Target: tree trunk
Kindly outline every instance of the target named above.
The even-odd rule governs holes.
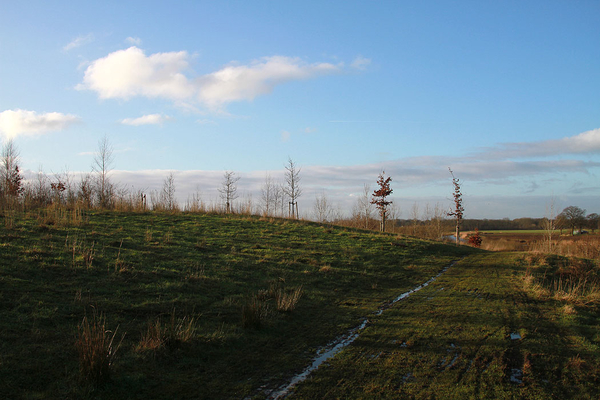
[[[458,222],[455,229],[455,243],[457,247],[459,244],[459,240],[460,228],[458,224]]]

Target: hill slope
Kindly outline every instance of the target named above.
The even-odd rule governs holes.
[[[92,213],[81,219],[67,216],[32,215],[11,217],[0,230],[0,337],[2,345],[0,356],[0,398],[63,398],[74,397],[121,398],[240,398],[255,393],[263,385],[274,387],[305,366],[320,347],[395,296],[426,281],[450,263],[471,250],[435,243],[300,222],[210,215],[164,214]],[[104,317],[104,330],[116,332],[113,348],[126,332],[110,366],[110,378],[97,386],[80,363],[76,344],[83,331],[82,320]],[[277,311],[277,298],[289,301],[292,311]],[[292,299],[294,293],[302,295],[296,305]]]

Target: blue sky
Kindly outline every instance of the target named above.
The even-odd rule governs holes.
[[[600,1],[461,1],[203,2],[0,2],[0,135],[3,141],[12,138],[20,150],[23,170],[54,174],[68,170],[75,174],[89,171],[98,141],[106,135],[115,151],[113,178],[124,185],[150,191],[160,187],[165,176],[173,170],[180,199],[198,189],[206,200],[215,198],[224,169],[240,175],[239,189],[258,203],[260,188],[266,173],[282,181],[284,164],[290,156],[302,169],[303,196],[299,202],[307,217],[316,195],[325,191],[332,203],[348,211],[367,182],[374,188],[378,172],[384,169],[393,179],[394,198],[402,217],[408,218],[413,202],[448,205],[452,189],[448,166],[464,184],[466,218],[543,217],[552,198],[559,209],[573,204],[598,213],[600,154]]]

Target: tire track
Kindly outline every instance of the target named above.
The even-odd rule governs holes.
[[[292,379],[278,388],[269,392],[264,392],[268,399],[273,400],[278,400],[285,399],[291,392],[294,387],[308,378],[311,373],[316,370],[326,361],[333,357],[356,340],[369,323],[368,317],[365,317],[360,320],[360,324],[335,339],[319,351],[312,361],[311,364],[300,373],[291,378]],[[411,295],[432,283],[458,261],[454,261],[445,267],[437,274],[424,283],[408,291],[401,294],[394,299],[380,306],[378,310],[371,314],[378,316],[398,302],[407,298]]]

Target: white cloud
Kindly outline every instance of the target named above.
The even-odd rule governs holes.
[[[317,132],[317,129],[315,128],[310,127],[306,127],[304,130],[305,133],[313,133]]]
[[[72,49],[77,48],[85,44],[92,42],[94,40],[94,36],[91,32],[90,34],[83,36],[79,36],[63,47],[63,51],[68,51]]]
[[[74,115],[68,115],[56,112],[38,114],[34,111],[22,110],[19,109],[15,110],[7,110],[0,113],[0,133],[5,137],[10,139],[20,135],[28,135],[43,134],[52,131],[57,131],[62,130],[79,121],[78,117]]]
[[[351,67],[360,70],[366,70],[366,69],[371,63],[371,59],[365,58],[361,56],[359,56],[355,58],[351,64]]]
[[[289,142],[291,139],[291,133],[288,131],[282,131],[281,134],[281,138],[282,142]]]
[[[86,89],[96,91],[101,99],[118,98],[127,99],[137,96],[168,99],[178,103],[196,102],[214,111],[220,111],[225,104],[236,101],[249,101],[260,95],[271,93],[276,86],[289,81],[313,78],[322,75],[341,72],[341,66],[328,63],[318,63],[308,64],[297,58],[279,56],[265,57],[246,65],[232,64],[212,73],[207,74],[191,80],[183,73],[189,69],[190,55],[184,51],[152,54],[148,56],[139,48],[133,46],[127,49],[117,51],[94,61],[87,67],[83,80],[76,88],[80,90]]]
[[[134,46],[124,50],[120,50],[92,62],[85,72],[82,84],[77,85],[77,89],[89,89],[97,92],[101,99],[118,98],[128,99],[135,96],[143,96],[153,98],[159,97],[174,100],[181,100],[191,97],[194,92],[193,86],[182,71],[188,68],[188,55],[186,51],[163,53],[157,53],[147,57],[142,50]]]
[[[171,119],[171,117],[160,114],[150,114],[137,118],[127,118],[120,121],[122,124],[135,126],[146,125],[159,125],[166,121]]]
[[[210,108],[217,108],[226,103],[242,100],[253,100],[256,96],[271,93],[275,86],[293,80],[307,79],[321,75],[339,72],[341,67],[326,63],[307,64],[296,58],[277,56],[263,58],[248,65],[232,65],[210,74],[204,76],[199,79],[199,100]]]
[[[566,154],[583,154],[600,153],[600,129],[596,129],[581,133],[577,135],[563,138],[536,142],[506,143],[497,144],[497,147],[487,148],[482,149],[480,154],[484,154],[489,158],[514,158],[545,157]]]
[[[127,37],[125,40],[125,42],[131,45],[139,46],[140,45],[142,41],[140,38],[136,37]]]

